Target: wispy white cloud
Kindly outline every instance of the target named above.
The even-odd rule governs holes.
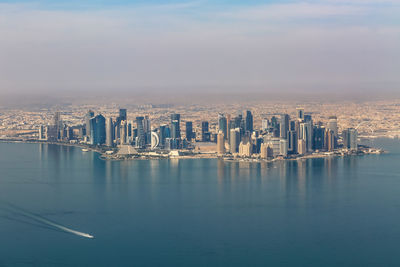
[[[0,4],[0,90],[12,90],[95,89],[122,88],[140,89],[144,87],[171,88],[206,86],[210,88],[219,87],[255,87],[263,89],[273,89],[282,84],[297,85],[315,83],[319,84],[400,81],[397,71],[400,67],[400,26],[391,20],[381,16],[383,11],[393,12],[393,7],[386,9],[381,6],[378,13],[372,4],[358,4],[356,0],[350,0],[352,4],[331,0],[317,2],[305,1],[283,4],[276,4],[223,8],[219,6],[204,6],[207,2],[194,2],[183,4],[146,5],[90,10],[49,10],[33,4]],[[375,17],[371,23],[371,13]]]
[[[253,20],[276,20],[281,21],[299,19],[309,19],[356,15],[366,15],[371,10],[367,7],[363,6],[343,5],[323,4],[316,4],[304,2],[299,3],[281,4],[274,4],[251,7],[243,9],[237,9],[222,14],[228,17],[240,19]]]

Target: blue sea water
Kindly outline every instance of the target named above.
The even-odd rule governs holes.
[[[400,140],[375,140],[375,145],[390,150],[388,154],[265,163],[248,163],[226,162],[215,159],[104,161],[94,152],[83,153],[79,148],[44,144],[0,143],[0,266],[400,266]],[[94,240],[63,231],[32,219],[34,215],[74,230],[95,235]]]

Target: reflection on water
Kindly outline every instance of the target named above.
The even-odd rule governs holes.
[[[300,199],[305,199],[312,196],[309,194],[322,192],[325,187],[335,182],[339,175],[338,169],[344,169],[351,172],[355,175],[357,161],[357,157],[347,157],[343,158],[329,157],[330,158],[310,159],[300,160],[294,161],[290,160],[286,161],[266,162],[255,163],[247,162],[229,162],[221,160],[217,160],[217,174],[219,186],[229,186],[230,182],[251,180],[259,185],[271,183],[272,184],[278,183],[280,190],[288,196],[296,196]]]
[[[337,177],[342,174],[338,173],[339,168],[353,173],[357,170],[357,157],[346,157],[342,158],[328,157],[329,158],[254,163],[250,162],[229,162],[219,159],[190,159],[184,160],[180,159],[121,161],[107,161],[99,159],[99,154],[92,152],[85,153],[75,147],[44,144],[39,144],[38,151],[42,171],[49,171],[54,178],[53,182],[57,182],[57,177],[76,168],[77,160],[86,165],[81,167],[81,175],[89,174],[96,185],[98,193],[112,190],[127,191],[127,186],[132,179],[141,184],[152,186],[165,182],[174,183],[178,189],[181,184],[190,181],[195,175],[197,179],[216,179],[220,189],[232,189],[232,185],[242,184],[247,181],[260,187],[264,184],[278,185],[280,190],[288,196],[296,196],[301,199],[310,198],[309,192],[319,192],[328,184],[334,184]],[[79,173],[73,172],[70,177],[75,181],[79,180]],[[153,190],[153,195],[157,192]]]

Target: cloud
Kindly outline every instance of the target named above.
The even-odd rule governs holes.
[[[125,90],[140,91],[147,89],[177,91],[203,89],[224,91],[249,89],[272,91],[281,86],[297,89],[311,87],[323,90],[336,84],[349,84],[357,89],[363,87],[355,85],[370,83],[400,83],[397,71],[400,67],[400,28],[396,21],[380,15],[390,10],[381,7],[378,11],[370,4],[358,4],[356,0],[349,4],[336,3],[332,1],[309,1],[280,4],[237,6],[210,5],[206,2],[195,2],[180,4],[164,4],[76,10],[62,9],[46,9],[33,4],[0,4],[0,91],[54,91],[82,90],[95,92],[101,90]]]
[[[298,3],[265,5],[248,8],[241,10],[237,9],[226,13],[225,16],[238,19],[255,20],[276,20],[280,21],[298,19],[307,19],[322,18],[355,15],[364,15],[368,13],[369,9],[370,8],[350,5],[317,4],[303,2]]]

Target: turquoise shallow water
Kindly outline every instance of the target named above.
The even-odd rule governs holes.
[[[400,266],[399,242],[400,234],[400,140],[377,140],[375,145],[391,150],[390,154],[260,164],[256,163],[229,163],[213,159],[126,161],[114,162],[100,160],[95,152],[83,153],[77,148],[52,145],[0,143],[0,266]],[[64,232],[31,219],[30,214],[94,236],[94,240]]]

